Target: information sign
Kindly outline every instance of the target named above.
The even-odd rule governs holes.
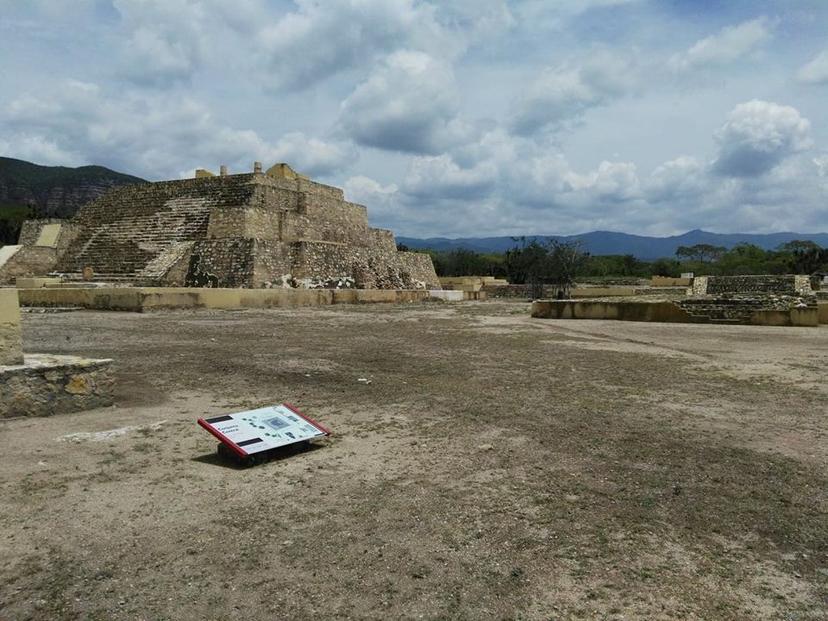
[[[319,423],[306,416],[290,404],[284,404],[205,419],[198,419],[198,424],[212,434],[240,459],[272,449],[329,435],[330,431]]]

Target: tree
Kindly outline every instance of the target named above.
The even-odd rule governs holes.
[[[509,281],[516,284],[529,284],[531,288],[531,296],[535,299],[543,297],[543,284],[548,276],[548,265],[549,255],[548,248],[534,240],[528,241],[525,237],[513,238],[517,245],[506,252],[504,263]]]
[[[652,275],[672,277],[679,277],[681,270],[678,261],[665,258],[655,260],[651,265],[651,271]]]
[[[549,282],[555,286],[559,298],[569,298],[571,286],[575,283],[575,279],[587,264],[589,260],[589,254],[584,251],[580,241],[561,242],[553,239],[548,242],[548,274]]]
[[[828,249],[824,249],[813,241],[807,240],[793,240],[779,246],[777,250],[783,256],[789,271],[800,274],[812,274],[824,270],[828,262]]]
[[[777,251],[791,254],[808,252],[814,250],[818,250],[822,248],[816,243],[810,240],[793,240],[782,244],[777,247]]]
[[[727,251],[726,247],[714,246],[710,244],[697,244],[692,246],[679,246],[676,251],[675,255],[681,259],[703,262],[714,262],[719,260]]]

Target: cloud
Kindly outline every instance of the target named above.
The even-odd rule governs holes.
[[[344,133],[361,145],[395,151],[418,153],[436,153],[467,136],[472,127],[457,118],[458,100],[453,71],[449,65],[422,52],[399,51],[384,59],[364,81],[342,103],[339,124]]]
[[[752,177],[764,174],[779,164],[786,158],[812,146],[809,121],[801,116],[795,108],[758,100],[753,100],[736,106],[730,114],[726,122],[715,135],[719,150],[712,168],[719,174],[736,177]]]
[[[497,179],[497,169],[493,163],[485,162],[467,170],[457,165],[449,155],[444,154],[436,157],[420,157],[412,160],[402,186],[404,192],[410,196],[420,199],[435,198],[460,198],[469,200],[483,197],[491,191]]]
[[[302,173],[312,176],[326,176],[344,169],[351,165],[358,157],[358,153],[351,144],[325,141],[317,138],[310,138],[299,132],[294,132],[285,135],[277,141],[273,148],[269,150],[270,161],[286,161]]]
[[[258,36],[258,42],[267,57],[277,88],[302,89],[344,70],[374,62],[377,58],[401,48],[427,49],[444,45],[447,52],[457,46],[436,20],[434,8],[427,3],[416,3],[411,0],[327,0],[324,4],[308,0],[296,0],[297,8],[261,30]]]
[[[801,67],[797,73],[797,79],[801,82],[811,84],[824,84],[828,83],[828,48],[818,54],[806,64]]]
[[[0,109],[0,120],[11,136],[11,155],[41,154],[50,162],[60,153],[71,163],[100,163],[131,173],[152,178],[168,178],[172,171],[190,171],[199,166],[214,168],[223,162],[236,170],[251,170],[252,161],[272,162],[287,160],[310,174],[326,175],[347,167],[356,156],[348,145],[328,142],[299,133],[288,133],[273,145],[253,130],[228,127],[214,116],[206,106],[188,97],[171,97],[155,92],[128,91],[116,93],[104,90],[96,84],[74,81],[65,81],[44,91],[22,95]]]
[[[121,15],[121,27],[126,36],[120,51],[120,75],[140,84],[146,85],[167,86],[175,82],[188,81],[204,60],[206,45],[209,4],[190,0],[146,0],[140,3],[129,0],[114,0],[114,6]]]
[[[720,150],[711,162],[686,154],[661,163],[650,174],[641,174],[634,162],[604,160],[591,169],[577,170],[549,138],[512,135],[501,126],[491,127],[472,141],[439,155],[413,158],[401,184],[384,184],[362,177],[351,183],[375,221],[407,235],[431,236],[508,235],[531,233],[575,233],[598,229],[665,235],[699,227],[726,232],[818,229],[827,213],[823,200],[828,190],[828,155],[809,156],[809,123],[793,108],[769,102],[751,101],[736,106],[713,137]]]
[[[645,187],[646,196],[649,201],[657,203],[669,201],[678,198],[688,199],[699,196],[704,190],[707,185],[706,178],[707,170],[705,165],[696,158],[689,156],[681,156],[664,163],[655,168],[646,182]]]
[[[564,27],[570,20],[595,9],[609,8],[637,4],[642,0],[556,0],[552,3],[547,0],[522,0],[515,3],[514,11],[519,17],[533,28],[552,29],[558,29]]]
[[[528,134],[550,126],[554,126],[579,116],[592,107],[603,105],[634,90],[638,80],[638,70],[634,61],[622,54],[605,50],[594,51],[579,63],[569,63],[545,69],[528,87],[517,103],[511,126],[517,133]]]
[[[766,17],[761,17],[733,26],[726,27],[714,35],[709,36],[698,41],[690,48],[686,52],[672,56],[668,63],[673,70],[680,71],[729,63],[735,61],[753,52],[771,37],[772,25]]]

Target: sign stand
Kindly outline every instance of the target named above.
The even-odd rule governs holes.
[[[330,435],[330,430],[302,413],[292,405],[285,403],[279,405],[204,419],[198,419],[198,424],[219,440],[218,455],[230,457],[243,464],[250,465],[264,461],[273,456],[276,450],[291,445],[307,446],[311,440]]]

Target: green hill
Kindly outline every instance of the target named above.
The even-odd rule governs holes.
[[[117,172],[101,166],[85,166],[74,168],[58,166],[43,166],[12,158],[0,157],[0,244],[15,243],[21,222],[29,217],[48,217],[69,218],[83,205],[98,198],[112,187],[126,184],[145,183],[143,179]]]

